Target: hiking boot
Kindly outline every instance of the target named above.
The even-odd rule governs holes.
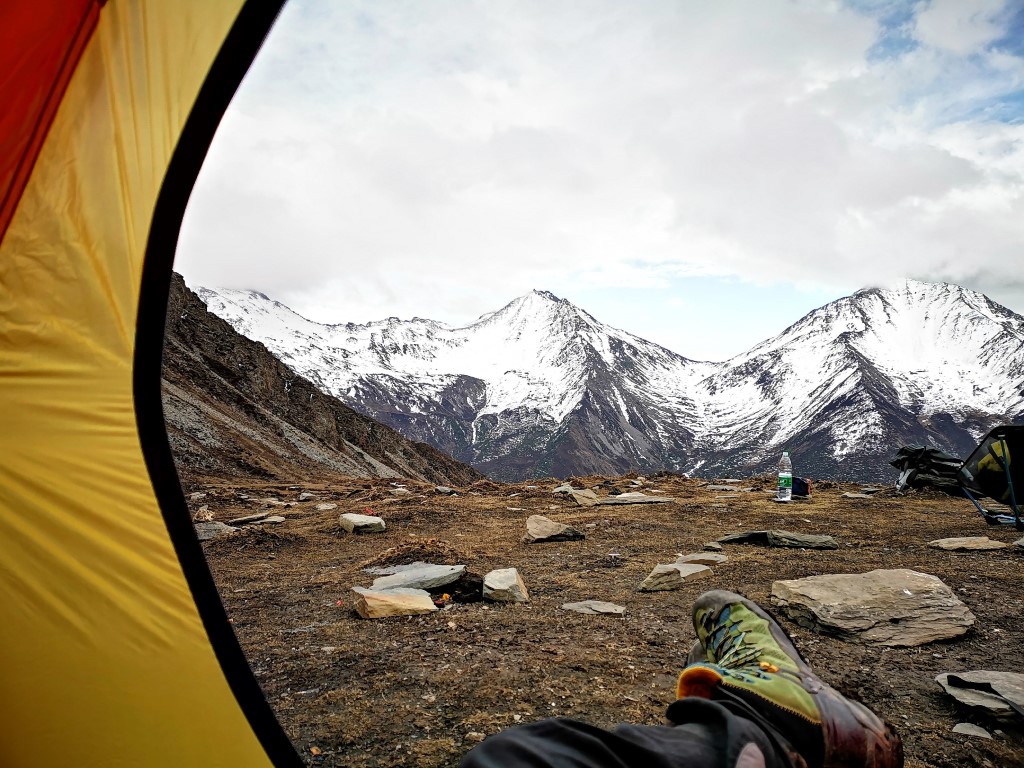
[[[736,593],[714,590],[699,597],[692,611],[697,640],[678,679],[677,698],[695,696],[723,701],[738,699],[759,713],[789,741],[811,768],[900,768],[903,764],[902,742],[894,730],[866,707],[841,695],[814,674],[781,626],[758,605]]]

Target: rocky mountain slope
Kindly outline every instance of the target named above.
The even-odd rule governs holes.
[[[423,319],[325,325],[311,322],[264,295],[249,291],[199,289],[200,298],[244,335],[262,341],[281,360],[345,402],[416,440],[423,440],[499,479],[665,469],[698,474],[753,473],[772,467],[783,447],[792,451],[797,474],[881,480],[892,474],[886,462],[902,444],[929,444],[963,456],[990,425],[1024,420],[1024,319],[982,295],[954,285],[908,281],[897,290],[867,289],[813,311],[782,333],[723,363],[696,362],[601,322],[574,305],[547,292],[534,291],[460,329]]]
[[[429,445],[409,441],[390,428],[370,419],[326,394],[275,358],[261,343],[243,337],[208,310],[178,275],[174,275],[169,302],[163,373],[164,411],[169,437],[179,472],[186,481],[214,478],[276,480],[315,476],[396,477],[419,479],[434,483],[464,484],[481,479],[481,474]]]

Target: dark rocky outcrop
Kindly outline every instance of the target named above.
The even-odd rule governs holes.
[[[360,414],[323,392],[275,358],[262,344],[239,335],[228,323],[208,312],[206,307],[175,273],[170,291],[164,352],[163,399],[168,435],[180,475],[187,480],[249,477],[254,479],[279,480],[299,477],[341,475],[351,477],[401,477],[458,486],[467,485],[484,477],[479,472],[426,444],[409,441],[390,428]]]

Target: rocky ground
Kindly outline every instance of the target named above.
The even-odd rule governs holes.
[[[264,511],[286,517],[280,524],[250,527],[204,544],[230,616],[255,673],[285,729],[308,764],[328,766],[452,766],[476,741],[511,725],[554,715],[572,716],[605,727],[620,722],[659,724],[673,695],[676,674],[694,638],[688,611],[696,595],[710,588],[735,589],[768,606],[773,581],[830,573],[860,573],[879,568],[910,568],[937,576],[969,606],[977,623],[961,638],[908,648],[865,647],[781,621],[820,676],[846,694],[860,699],[897,726],[905,741],[908,767],[1024,766],[1024,718],[996,720],[955,703],[934,681],[939,673],[973,670],[1024,671],[1022,547],[980,552],[948,552],[927,547],[929,541],[945,537],[986,535],[1008,544],[1022,538],[1012,527],[989,528],[966,500],[924,493],[899,498],[887,489],[866,499],[842,497],[859,486],[819,483],[811,499],[782,505],[769,501],[770,477],[741,483],[753,492],[712,491],[703,481],[668,476],[648,478],[642,490],[677,500],[659,505],[579,507],[573,499],[553,492],[558,480],[509,485],[484,481],[456,489],[458,496],[439,495],[430,484],[407,482],[408,494],[397,493],[389,480],[318,481],[297,477],[292,484],[201,484],[188,488],[196,517],[222,521]],[[369,586],[374,577],[362,568],[415,561],[465,565],[478,576],[496,568],[517,567],[531,595],[529,603],[454,602],[426,616],[363,620],[353,611],[353,586]],[[796,550],[725,544],[726,562],[677,591],[640,593],[636,589],[657,563],[672,563],[678,553],[700,551],[704,543],[740,530],[777,529],[835,536],[841,547],[835,550]],[[526,518],[536,513],[570,524],[587,534],[584,541],[526,545]],[[369,511],[388,522],[383,534],[346,535],[338,514]],[[624,616],[583,615],[561,610],[562,603],[590,599],[609,601],[627,607]],[[575,487],[593,487],[599,495],[637,489],[630,477],[615,478],[574,478]],[[952,733],[957,722],[976,723],[993,735],[992,740]]]

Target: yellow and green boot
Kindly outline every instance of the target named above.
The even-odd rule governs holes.
[[[902,741],[892,728],[864,706],[841,695],[815,675],[780,625],[758,605],[737,593],[713,590],[699,597],[692,610],[697,639],[677,683],[677,698],[692,696],[720,700],[740,700],[764,718],[785,737],[810,768],[902,768],[903,759]]]

